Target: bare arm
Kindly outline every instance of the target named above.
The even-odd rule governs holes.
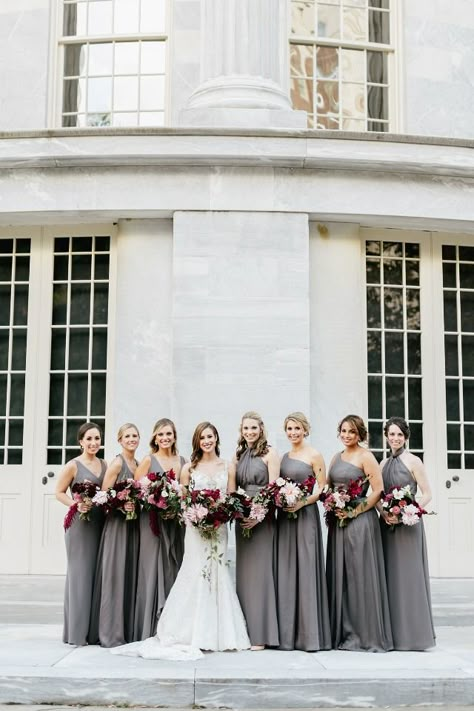
[[[265,463],[267,464],[269,476],[269,481],[270,483],[274,481],[279,477],[280,473],[280,460],[278,455],[276,451],[271,447],[264,459]]]
[[[146,455],[142,460],[135,471],[134,475],[134,479],[137,480],[141,479],[149,473],[151,462],[151,455]]]
[[[191,476],[190,467],[190,463],[186,463],[183,467],[180,474],[180,482],[183,486],[188,487],[190,482]]]
[[[315,504],[318,500],[321,492],[326,483],[326,470],[324,460],[321,454],[315,450],[313,450],[311,464],[316,479],[316,483],[311,494],[291,507],[285,508],[286,511],[293,512],[297,511],[305,506]]]
[[[432,500],[432,493],[425,467],[420,458],[414,455],[411,455],[411,469],[414,477],[421,491],[422,496],[419,501],[420,506],[423,508]]]
[[[102,486],[102,490],[106,490],[114,485],[120,472],[122,465],[122,461],[120,457],[116,457],[112,462],[107,469],[105,473],[103,482]]]
[[[70,460],[65,466],[59,476],[55,489],[55,495],[58,501],[69,507],[75,503],[67,493],[67,491],[71,484],[77,472],[77,466],[74,460]]]
[[[371,492],[364,503],[359,504],[354,510],[349,512],[344,509],[336,510],[336,516],[341,519],[348,518],[354,518],[361,514],[366,512],[375,507],[380,498],[383,488],[383,482],[382,477],[378,463],[373,454],[369,451],[365,451],[362,456],[361,464],[363,474],[368,478],[371,488]]]
[[[235,492],[237,488],[236,483],[236,468],[234,460],[228,465],[228,476],[227,493],[231,493]]]

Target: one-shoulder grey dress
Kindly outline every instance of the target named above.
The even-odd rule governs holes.
[[[333,647],[337,649],[356,651],[382,652],[393,650],[393,644],[382,545],[378,516],[375,509],[371,509],[348,521],[346,527],[330,526],[328,534],[327,561],[327,574],[331,630]],[[351,463],[343,461],[339,452],[330,468],[328,476],[330,485],[345,485],[363,475],[363,471]],[[364,496],[369,487],[366,482]]]
[[[428,560],[424,527],[422,518],[414,527],[401,524],[394,526],[392,531],[381,517],[380,522],[384,552],[389,604],[395,650],[425,650],[435,645],[435,634],[432,615]],[[405,450],[399,449],[386,462],[382,471],[384,490],[388,491],[393,486],[402,487],[409,485],[414,496],[418,486],[409,470],[399,456]]]
[[[327,590],[320,518],[317,504],[302,507],[297,513],[297,519],[289,518],[284,511],[278,510],[277,525],[276,572],[277,592],[277,602],[280,650],[292,650],[296,649],[310,652],[331,649],[331,641]],[[280,475],[299,484],[313,474],[310,464],[284,454],[281,462]]]
[[[133,641],[135,596],[136,592],[139,543],[139,519],[127,521],[121,511],[112,511],[106,517],[98,555],[93,598],[93,612],[89,636],[89,640],[100,644],[104,647],[113,647]],[[122,466],[115,483],[134,478],[123,456],[119,455],[122,461]],[[98,621],[98,626],[93,627]]]
[[[158,517],[157,521],[159,536],[155,535],[151,529],[149,512],[143,510],[140,515],[140,546],[138,562],[138,578],[135,604],[134,639],[138,641],[154,636],[156,632],[158,620],[172,586],[177,576],[184,555],[184,527],[179,525],[176,521],[163,519]],[[152,454],[149,473],[163,474],[164,470],[156,457]],[[186,462],[181,456],[181,466]]]
[[[97,558],[104,520],[103,514],[100,509],[93,507],[90,512],[90,521],[80,520],[78,512],[72,524],[65,534],[65,540],[67,556],[67,572],[65,586],[63,642],[80,646],[89,643],[88,635],[90,624],[96,624],[92,619],[92,600]],[[77,472],[71,484],[71,489],[74,484],[89,481],[101,488],[107,464],[101,460],[101,473],[98,478],[80,461],[76,458]]]
[[[252,645],[279,646],[279,640],[276,601],[276,590],[273,565],[274,551],[275,525],[274,519],[268,519],[253,527],[251,538],[244,538],[240,525],[236,525],[236,582],[237,594],[246,620],[249,637]],[[260,488],[269,483],[268,467],[260,457],[251,457],[251,450],[246,449],[237,463],[236,476],[237,486],[242,488],[251,496],[255,495]]]

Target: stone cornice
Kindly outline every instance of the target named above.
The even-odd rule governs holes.
[[[356,171],[413,174],[429,177],[436,175],[466,178],[474,178],[474,141],[449,138],[391,134],[324,132],[308,130],[189,129],[179,128],[151,129],[130,129],[102,128],[98,129],[64,129],[14,132],[0,132],[0,169],[48,169],[74,167],[82,168],[132,166],[181,166],[277,167],[298,169]]]

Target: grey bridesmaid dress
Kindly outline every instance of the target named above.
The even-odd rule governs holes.
[[[155,535],[151,529],[149,512],[143,510],[139,516],[140,538],[140,547],[138,561],[138,577],[135,604],[134,627],[134,640],[139,641],[154,636],[156,632],[158,620],[172,586],[176,578],[183,559],[184,549],[184,527],[173,520],[168,520],[157,517],[159,536]],[[149,473],[163,474],[165,471],[155,456],[151,454],[151,460]],[[180,457],[182,466],[185,462],[184,458]]]
[[[251,538],[244,538],[240,525],[236,525],[236,582],[237,594],[246,620],[249,637],[252,645],[279,646],[279,641],[276,600],[276,590],[273,567],[275,527],[275,521],[267,519],[253,527]],[[246,449],[237,462],[236,475],[237,486],[242,488],[251,496],[255,495],[260,488],[269,482],[268,467],[260,457],[251,457],[251,449]]]
[[[435,646],[435,633],[433,624],[427,551],[424,527],[422,518],[415,526],[396,525],[392,530],[380,517],[380,524],[385,561],[388,595],[394,644],[396,650],[420,651]],[[394,486],[401,487],[409,485],[414,496],[418,486],[413,476],[400,457],[404,449],[398,449],[385,463],[382,472],[385,492]]]
[[[317,504],[306,506],[299,510],[296,519],[290,519],[284,511],[278,509],[277,524],[276,570],[278,622],[280,643],[279,650],[300,650],[311,652],[331,649],[328,601],[320,518]],[[299,484],[313,474],[312,468],[309,464],[284,454],[279,474]]]
[[[93,611],[89,636],[90,642],[99,643],[104,647],[114,647],[134,640],[133,634],[134,626],[134,610],[137,580],[139,541],[139,519],[127,521],[121,511],[113,511],[106,516],[98,555],[93,598]],[[119,455],[122,461],[122,466],[115,483],[135,477],[123,457]]]
[[[328,534],[327,561],[327,574],[331,630],[333,647],[337,649],[356,651],[385,652],[393,649],[393,644],[380,529],[376,509],[371,509],[348,522],[347,526],[340,528],[336,525],[330,526]],[[328,472],[329,485],[345,485],[363,475],[362,470],[350,463],[343,460],[339,452]]]
[[[103,512],[94,506],[89,513],[90,521],[80,520],[78,512],[69,529],[65,532],[65,539],[67,558],[67,572],[65,584],[63,642],[74,645],[81,646],[89,643],[88,633],[90,625],[97,624],[92,619],[93,613],[92,604],[93,590],[97,559],[104,520]],[[106,469],[106,463],[101,460],[101,473],[99,477],[95,476],[82,462],[76,459],[77,471],[71,485],[71,489],[74,484],[89,481],[101,487]]]

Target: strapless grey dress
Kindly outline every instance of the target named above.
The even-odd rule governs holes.
[[[415,526],[396,525],[392,531],[381,517],[380,523],[385,561],[388,595],[394,644],[395,650],[425,650],[435,645],[435,633],[433,623],[427,551],[424,527],[422,518]],[[414,496],[418,487],[411,473],[399,456],[405,450],[401,449],[387,460],[382,472],[385,492],[394,486],[401,487],[409,485]]]
[[[106,647],[113,647],[133,641],[135,596],[136,592],[139,543],[139,519],[127,521],[121,511],[112,511],[106,517],[99,550],[93,597],[93,611],[89,639]],[[134,476],[121,454],[122,466],[116,481],[117,483],[135,477]],[[98,621],[98,626],[93,627]]]
[[[377,514],[374,508],[349,521],[346,527],[340,528],[335,525],[329,528],[327,554],[327,573],[332,644],[334,648],[346,650],[380,652],[393,650],[393,644],[381,537]],[[330,485],[345,485],[363,475],[362,471],[353,464],[343,461],[339,452],[329,471],[328,477]]]
[[[317,504],[304,507],[298,511],[296,520],[289,518],[285,512],[279,510],[277,519],[276,575],[278,620],[280,644],[279,648],[283,650],[292,650],[296,649],[310,652],[331,649],[331,639],[327,590],[320,518]],[[302,482],[313,473],[311,466],[300,460],[291,458],[286,453],[282,458],[280,474],[297,483]]]
[[[246,620],[249,637],[252,645],[278,646],[279,642],[276,599],[276,591],[273,562],[274,554],[275,519],[264,521],[254,527],[250,538],[244,538],[240,525],[236,524],[236,580],[237,594]],[[251,450],[246,449],[237,463],[236,477],[237,486],[242,488],[252,497],[260,488],[268,483],[269,479],[267,466],[260,457],[251,457]]]
[[[67,572],[65,586],[63,642],[80,646],[89,643],[88,633],[90,625],[97,626],[97,620],[93,620],[92,599],[97,559],[104,520],[102,511],[97,508],[91,508],[89,521],[80,520],[78,512],[69,529],[65,532],[65,540],[67,556]],[[106,468],[105,462],[101,461],[101,474],[97,478],[80,460],[76,460],[77,472],[71,484],[71,488],[75,483],[92,482],[101,488]]]

